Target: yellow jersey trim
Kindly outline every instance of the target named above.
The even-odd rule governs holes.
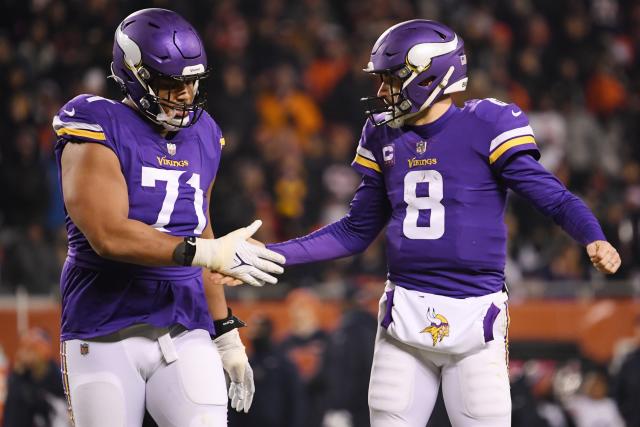
[[[84,137],[102,141],[106,140],[105,134],[103,132],[99,132],[86,130],[67,128],[61,128],[55,131],[58,136],[67,134],[68,135]]]
[[[381,169],[377,163],[363,157],[358,154],[356,154],[354,161],[355,163],[373,170],[379,173],[381,173]]]
[[[516,146],[527,144],[535,144],[535,139],[531,135],[527,135],[512,139],[506,142],[501,145],[491,154],[489,158],[490,164],[492,164],[496,161],[508,150]]]

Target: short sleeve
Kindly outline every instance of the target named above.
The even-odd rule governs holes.
[[[374,154],[375,152],[375,140],[374,136],[376,128],[368,119],[363,128],[354,159],[351,165],[357,171],[362,174],[370,176],[379,176],[382,170],[379,163]]]
[[[62,144],[70,141],[99,143],[106,146],[116,152],[116,145],[110,135],[110,128],[108,115],[104,113],[105,102],[114,103],[114,101],[99,97],[93,97],[85,95],[81,95],[73,99],[63,106],[54,117],[52,122],[53,130]],[[101,109],[99,104],[103,104]]]
[[[525,113],[516,104],[508,104],[495,100],[489,99],[483,101],[482,104],[490,104],[483,107],[485,111],[484,115],[491,116],[490,119],[492,130],[492,138],[489,143],[488,154],[490,167],[495,171],[499,172],[509,159],[518,153],[527,152],[537,159],[540,157],[533,130]]]

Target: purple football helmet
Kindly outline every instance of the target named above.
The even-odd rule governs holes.
[[[199,118],[206,102],[206,95],[198,87],[201,80],[208,76],[207,59],[203,44],[195,29],[183,18],[173,11],[156,8],[139,10],[125,18],[116,29],[113,48],[113,61],[111,65],[112,78],[116,80],[127,97],[133,101],[144,115],[154,122],[169,130],[177,130],[194,124]],[[163,79],[173,81],[177,84],[194,82],[194,98],[191,104],[175,102],[159,98],[154,88],[156,79]],[[161,104],[178,113],[172,117],[165,113]]]
[[[367,113],[375,125],[388,124],[393,127],[400,127],[407,120],[430,106],[436,101],[449,94],[465,90],[467,83],[467,69],[463,40],[452,30],[446,26],[434,21],[417,19],[396,24],[385,31],[374,44],[368,65],[363,71],[371,74],[392,76],[400,79],[402,83],[400,91],[391,94],[392,103],[379,96],[363,98],[367,106]]]

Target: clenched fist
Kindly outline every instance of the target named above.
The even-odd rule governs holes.
[[[617,251],[608,241],[598,240],[587,245],[586,249],[592,263],[597,270],[606,274],[612,274],[617,271],[621,264],[621,259]]]

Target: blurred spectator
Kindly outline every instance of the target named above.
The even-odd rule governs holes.
[[[624,265],[614,279],[640,278],[640,208],[637,172],[640,156],[640,61],[640,5],[613,0],[556,2],[388,1],[267,0],[259,3],[235,0],[217,1],[213,7],[205,0],[169,4],[163,0],[147,2],[91,1],[82,9],[61,0],[8,3],[11,14],[1,17],[0,46],[0,93],[5,94],[1,111],[0,178],[7,184],[0,193],[0,253],[7,252],[5,236],[35,222],[46,225],[41,248],[51,252],[61,223],[61,193],[56,191],[50,166],[53,141],[50,122],[61,101],[87,91],[119,100],[118,86],[106,82],[113,29],[120,18],[139,7],[175,7],[202,32],[213,74],[207,85],[210,111],[221,126],[227,143],[214,197],[216,234],[245,224],[247,218],[266,217],[269,224],[262,233],[281,241],[327,222],[347,207],[338,190],[349,187],[354,176],[348,167],[365,117],[358,99],[376,93],[377,82],[363,73],[375,35],[393,23],[412,18],[435,18],[452,25],[466,42],[470,78],[468,91],[455,99],[459,103],[470,97],[494,97],[518,103],[528,115],[544,155],[542,162],[558,173],[571,189],[582,195],[598,214],[609,239],[619,240]],[[562,247],[551,224],[524,207],[511,210],[518,224],[518,238],[511,243],[511,280],[543,279],[548,270],[542,268]],[[581,259],[571,277],[590,277],[588,263]],[[366,265],[385,265],[381,251],[371,253]],[[260,181],[260,188],[247,195],[245,179]],[[323,274],[306,274],[305,283],[323,281]],[[349,274],[362,265],[355,262],[352,269],[336,268]],[[248,164],[254,169],[243,176]]]
[[[532,427],[572,427],[573,423],[562,406],[556,399],[554,391],[554,378],[556,374],[556,362],[548,360],[530,360],[523,364],[521,368],[510,368],[510,373],[515,370],[511,383],[512,405],[512,422],[513,426]]]
[[[331,333],[324,353],[322,371],[320,375],[325,397],[326,412],[324,418],[323,427],[336,427],[340,426],[363,427],[369,427],[368,390],[377,325],[376,319],[366,308],[371,301],[365,292],[350,286],[344,298],[342,315],[338,327]]]
[[[551,427],[537,411],[536,402],[525,376],[521,375],[511,382],[512,412],[512,425],[522,427]]]
[[[287,328],[290,333],[281,343],[282,349],[295,364],[304,384],[304,388],[307,402],[305,427],[320,427],[324,410],[323,391],[320,373],[322,358],[329,339],[328,333],[321,328],[319,322],[319,299],[312,291],[301,288],[289,293],[286,299],[286,304],[289,316],[289,324]]]
[[[251,327],[249,333],[253,351],[250,361],[254,374],[256,393],[250,410],[247,414],[229,410],[229,427],[257,426],[266,427],[305,427],[305,396],[302,384],[294,364],[287,358],[285,354],[273,341],[273,325],[271,319],[265,316],[259,315],[250,321]]]
[[[617,402],[620,412],[628,427],[640,427],[640,405],[638,399],[640,395],[640,315],[635,320],[634,335],[620,343],[616,347],[617,353],[612,364],[619,365],[614,379],[613,395]]]
[[[570,397],[566,400],[565,404],[575,423],[576,427],[624,427],[625,423],[621,417],[617,407],[615,401],[607,396],[608,390],[607,377],[601,372],[595,370],[587,373],[582,384],[580,393]]]
[[[2,210],[0,218],[5,226],[24,226],[33,222],[40,222],[44,220],[45,212],[48,202],[46,167],[41,158],[36,136],[32,129],[24,126],[12,141],[13,145],[6,148],[0,173],[0,179],[5,183],[11,183],[11,185],[5,185],[0,193],[0,205]],[[27,103],[26,98],[17,97]],[[30,108],[26,106],[15,108]]]
[[[22,336],[17,351],[13,368],[8,380],[8,389],[3,423],[3,427],[56,427],[69,426],[65,396],[60,368],[52,357],[53,346],[50,336],[44,331],[40,329],[32,329]]]
[[[276,132],[287,126],[292,126],[298,138],[299,143],[304,148],[310,141],[310,137],[321,129],[323,119],[319,110],[313,99],[299,89],[298,73],[292,65],[286,64],[281,64],[273,70],[270,82],[257,97],[256,103],[261,127],[269,131]]]
[[[7,251],[5,255],[6,262],[4,273],[7,285],[14,290],[21,285],[28,293],[39,294],[51,294],[59,279],[60,264],[41,224],[37,223],[32,223],[24,227],[14,229],[14,233],[5,236]]]

